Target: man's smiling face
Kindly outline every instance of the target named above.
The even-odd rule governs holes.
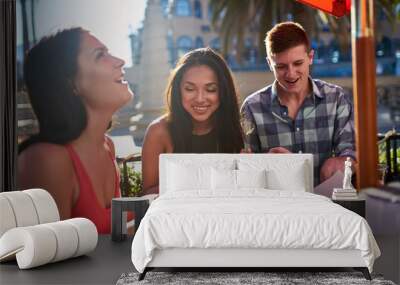
[[[269,55],[268,60],[270,67],[274,74],[279,86],[277,86],[285,92],[302,94],[302,92],[306,92],[308,87],[308,79],[310,71],[310,66],[312,63],[314,51],[307,52],[305,45],[300,45],[288,49],[280,53]]]

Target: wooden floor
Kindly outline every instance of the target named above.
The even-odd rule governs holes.
[[[381,256],[375,262],[374,269],[374,273],[384,274],[385,279],[390,280],[397,284],[400,284],[400,235],[389,235],[383,236],[376,235],[375,237],[378,243],[379,247],[381,251]]]

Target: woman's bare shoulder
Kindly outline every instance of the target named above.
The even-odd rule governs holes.
[[[160,117],[152,122],[148,127],[144,139],[143,146],[146,150],[150,150],[153,152],[171,152],[172,148],[172,142],[171,137],[169,132],[168,123],[165,117]]]
[[[18,189],[37,188],[42,188],[47,190],[55,197],[60,192],[65,192],[63,197],[67,194],[68,198],[73,191],[75,184],[74,175],[74,167],[65,146],[48,143],[36,143],[25,149],[18,157]]]
[[[156,119],[150,123],[147,129],[147,135],[145,136],[149,135],[154,136],[158,138],[169,138],[169,133],[168,124],[165,116],[163,116]]]
[[[36,143],[25,149],[18,157],[18,178],[17,180],[19,189],[38,188],[44,189],[50,193],[56,201],[60,214],[63,219],[70,218],[73,199],[76,201],[78,193],[77,182],[72,161],[65,146],[48,143]]]
[[[38,167],[52,172],[69,170],[68,169],[72,169],[72,164],[66,148],[62,145],[40,142],[42,143],[37,143],[30,146],[21,153],[18,157],[18,162],[19,168],[23,168],[28,167],[31,169],[34,167]]]
[[[58,155],[56,154],[63,155],[63,154],[67,155],[67,151],[65,146],[51,143],[43,142],[39,142],[41,143],[36,143],[30,146],[23,151],[20,155],[28,156],[32,157],[33,156],[39,156]]]

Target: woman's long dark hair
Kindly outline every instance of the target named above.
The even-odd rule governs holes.
[[[167,111],[167,120],[174,148],[174,152],[188,153],[192,152],[191,139],[193,128],[191,115],[183,108],[180,87],[183,76],[188,69],[194,66],[206,65],[215,72],[218,82],[219,98],[220,104],[214,115],[214,123],[213,130],[216,134],[218,148],[218,152],[223,153],[238,153],[243,147],[243,141],[238,102],[238,97],[232,76],[223,58],[217,53],[210,48],[201,48],[192,51],[184,55],[178,62],[176,67],[172,72],[166,89]]]
[[[29,51],[25,60],[24,69],[25,82],[32,107],[39,123],[39,134],[31,137],[19,146],[19,153],[30,145],[37,142],[48,142],[58,144],[65,144],[79,137],[86,126],[87,122],[87,115],[85,107],[80,96],[76,93],[74,85],[75,77],[78,70],[78,58],[80,47],[82,33],[85,32],[82,28],[73,28],[60,31],[53,35],[45,37]]]

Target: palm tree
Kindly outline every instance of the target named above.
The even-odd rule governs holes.
[[[256,31],[258,34],[258,43],[259,51],[264,54],[263,42],[267,31],[277,23],[284,21],[290,20],[301,23],[308,32],[311,38],[318,38],[320,32],[323,27],[327,25],[330,29],[337,39],[342,52],[348,52],[351,40],[350,33],[350,16],[345,16],[338,19],[323,12],[292,0],[210,0],[210,5],[212,12],[212,23],[214,27],[220,34],[222,41],[222,54],[226,54],[234,44],[237,51],[237,58],[240,60],[244,45],[244,37],[248,31]],[[400,11],[396,11],[397,5],[400,5],[400,0],[376,0],[377,9],[381,9],[392,24],[397,20],[400,20]]]

